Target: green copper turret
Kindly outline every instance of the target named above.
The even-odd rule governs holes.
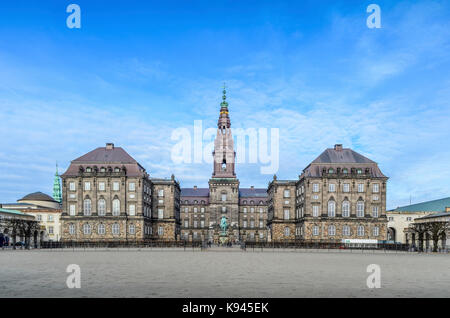
[[[60,177],[58,173],[58,167],[56,163],[56,170],[54,178],[53,193],[53,197],[55,200],[56,201],[60,203],[62,202],[61,185],[60,181]]]

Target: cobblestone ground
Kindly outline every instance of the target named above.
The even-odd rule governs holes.
[[[205,251],[168,249],[164,250],[147,249],[137,250],[64,250],[0,251],[0,297],[450,297],[450,254],[432,254],[355,252],[290,250],[242,251],[235,249],[228,250],[224,248]],[[366,271],[368,264],[378,264],[381,268],[381,289],[367,289],[366,280],[369,275]],[[78,264],[81,269],[81,289],[69,289],[66,285],[68,264]]]

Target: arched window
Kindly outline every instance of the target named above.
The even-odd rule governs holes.
[[[334,200],[330,200],[328,203],[328,217],[335,217],[335,202]]]
[[[287,237],[290,236],[290,228],[289,227],[285,227],[284,231],[284,235]]]
[[[87,197],[84,201],[84,215],[88,216],[91,215],[91,200],[88,198]]]
[[[335,236],[336,234],[336,229],[334,225],[329,225],[328,230],[328,235],[331,236]]]
[[[364,226],[360,225],[359,225],[357,229],[357,235],[360,236],[364,236]]]
[[[120,231],[120,228],[118,223],[114,223],[112,226],[112,234],[115,235],[119,235]]]
[[[101,224],[98,225],[98,234],[100,235],[104,235],[105,233],[105,225],[101,223]]]
[[[346,200],[344,200],[342,204],[342,217],[349,217],[350,215],[350,202]]]
[[[106,202],[103,198],[98,201],[98,215],[100,216],[104,216],[106,213]]]
[[[120,201],[118,199],[114,199],[112,202],[112,213],[115,217],[116,216],[120,215]]]
[[[360,200],[357,203],[357,217],[364,217],[364,201]]]
[[[91,225],[89,223],[85,223],[83,226],[83,233],[86,235],[90,235],[91,233]]]

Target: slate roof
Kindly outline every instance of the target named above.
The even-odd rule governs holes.
[[[119,147],[115,147],[111,149],[107,149],[106,147],[99,147],[84,155],[72,161],[72,162],[77,163],[118,163],[122,164],[129,163],[137,163],[137,161],[128,154],[123,148]]]
[[[328,148],[317,157],[312,163],[375,163],[375,162],[349,148],[344,148],[341,150],[336,150],[332,148]]]
[[[398,212],[440,212],[445,211],[445,207],[450,207],[450,197],[446,197],[448,198],[445,198],[429,201],[424,202],[410,205],[396,208],[389,211]]]
[[[387,178],[381,171],[378,166],[377,163],[358,153],[349,148],[343,148],[339,149],[333,148],[328,148],[323,152],[303,170],[302,175],[306,177],[321,177],[323,172],[323,168],[328,168],[331,166],[336,167],[347,168],[350,172],[352,168],[363,168],[361,169],[369,168],[372,177],[379,178]]]
[[[239,191],[239,195],[240,197],[251,198],[268,198],[267,189],[263,188],[240,188]]]
[[[26,200],[31,201],[42,201],[57,202],[55,199],[50,196],[44,193],[40,192],[33,192],[35,193],[31,193],[25,196],[19,200],[17,201],[22,201]]]
[[[209,188],[196,188],[198,189],[192,188],[181,188],[181,197],[209,197]]]
[[[120,168],[125,167],[127,176],[135,177],[144,176],[145,169],[121,147],[115,147],[99,147],[72,161],[68,169],[60,176],[64,177],[71,176],[77,176],[81,165],[83,168],[96,166],[99,168],[103,167],[107,168],[109,166],[113,168],[118,167]]]

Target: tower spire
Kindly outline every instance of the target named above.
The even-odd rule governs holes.
[[[54,178],[53,191],[53,197],[57,202],[61,203],[62,200],[61,191],[60,177],[58,171],[58,165],[56,161],[56,170]]]
[[[218,123],[218,128],[222,129],[229,128],[230,128],[231,125],[229,115],[228,107],[228,103],[226,100],[226,87],[224,82],[223,90],[223,94],[222,99],[219,118]]]

